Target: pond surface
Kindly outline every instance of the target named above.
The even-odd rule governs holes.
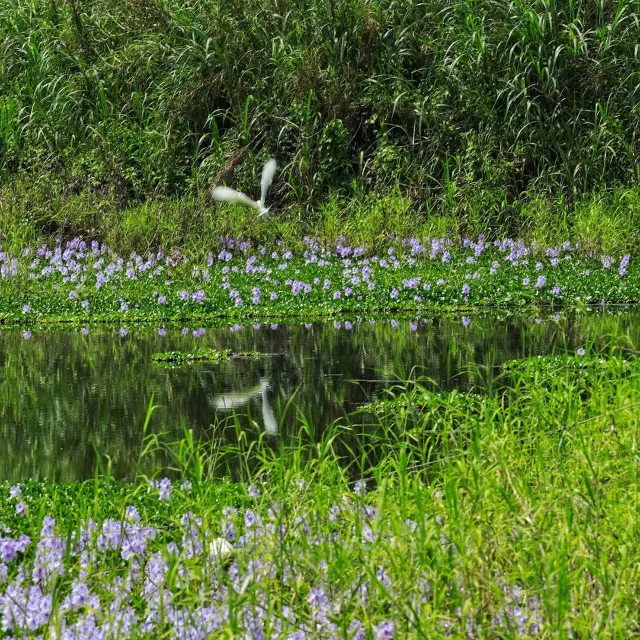
[[[431,317],[273,324],[203,327],[100,327],[33,330],[3,329],[0,339],[0,480],[21,481],[31,478],[82,479],[94,476],[98,450],[119,479],[132,476],[140,452],[145,420],[152,397],[154,406],[147,432],[161,434],[164,441],[177,441],[185,427],[210,440],[237,438],[238,426],[251,441],[263,435],[275,442],[294,437],[300,431],[300,414],[306,416],[318,439],[327,426],[381,394],[416,367],[439,388],[481,389],[496,366],[507,360],[573,349],[606,335],[628,333],[637,344],[640,331],[640,311],[626,308],[540,316],[476,315],[468,317]],[[261,354],[256,359],[236,358],[220,365],[201,364],[172,369],[152,364],[151,354],[166,351],[189,351],[203,347]]]

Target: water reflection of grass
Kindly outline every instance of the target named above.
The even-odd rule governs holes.
[[[4,585],[0,587],[5,627],[14,635],[30,636],[69,628],[79,639],[98,626],[107,637],[210,637],[217,634],[281,637],[389,638],[453,637],[582,637],[596,630],[603,637],[630,637],[638,632],[636,584],[640,576],[640,547],[636,529],[638,484],[636,446],[640,400],[640,377],[634,360],[622,365],[618,353],[591,355],[528,359],[503,368],[500,390],[474,395],[456,392],[435,394],[418,379],[399,384],[369,420],[340,420],[316,440],[311,417],[299,416],[300,438],[276,447],[265,438],[252,442],[241,429],[233,446],[235,482],[217,478],[228,452],[213,443],[197,442],[189,430],[174,445],[149,432],[137,481],[121,485],[108,475],[83,483],[25,483],[19,488],[0,487],[0,520],[5,528],[0,549]],[[222,538],[235,548],[232,556],[218,554]],[[150,464],[160,453],[170,461],[166,467]],[[26,618],[23,610],[38,610],[38,617]]]

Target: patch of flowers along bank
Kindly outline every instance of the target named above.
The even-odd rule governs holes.
[[[607,255],[586,255],[568,241],[557,247],[542,248],[511,240],[489,243],[483,240],[407,239],[384,247],[351,247],[339,243],[331,250],[308,238],[304,249],[296,254],[282,245],[273,250],[236,240],[224,240],[222,250],[199,258],[161,249],[144,255],[119,256],[106,245],[76,238],[64,244],[26,248],[16,255],[0,250],[0,316],[6,322],[31,322],[46,318],[105,319],[152,319],[217,316],[237,318],[285,315],[319,316],[342,313],[379,312],[424,309],[464,309],[487,305],[506,306],[574,304],[579,303],[624,303],[640,301],[640,262],[627,255],[615,259]]]
[[[168,637],[195,640],[226,634],[246,638],[328,639],[347,638],[355,640],[413,637],[422,628],[431,628],[441,636],[481,637],[485,633],[540,637],[548,624],[543,600],[501,571],[494,573],[491,612],[460,607],[468,597],[465,571],[452,571],[458,552],[441,492],[422,489],[422,512],[415,512],[415,505],[400,519],[367,495],[365,481],[356,482],[340,494],[329,493],[324,504],[310,498],[311,489],[299,478],[288,488],[300,504],[264,501],[257,485],[249,486],[240,506],[222,502],[204,518],[185,509],[199,502],[190,498],[193,487],[188,481],[175,487],[168,478],[153,482],[138,507],[123,500],[109,506],[121,509],[119,516],[97,519],[82,513],[90,510],[81,500],[68,510],[79,518],[61,525],[46,511],[47,502],[32,485],[26,497],[20,484],[9,488],[8,508],[15,512],[0,525],[0,616],[4,638],[57,638],[67,640]],[[408,563],[403,560],[427,553],[432,559]],[[48,491],[65,493],[65,486]]]

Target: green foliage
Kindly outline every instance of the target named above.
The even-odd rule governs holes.
[[[88,191],[86,203],[108,202],[118,210],[130,203],[169,197],[200,197],[206,187],[223,180],[254,192],[261,162],[273,153],[282,165],[272,194],[276,205],[297,205],[300,215],[325,201],[329,193],[347,196],[398,189],[427,214],[437,208],[472,230],[480,220],[486,228],[512,231],[519,220],[508,220],[528,193],[552,200],[562,194],[570,210],[581,194],[637,183],[637,140],[640,129],[640,54],[637,46],[638,6],[634,0],[559,3],[543,0],[452,3],[380,0],[291,2],[282,10],[268,0],[245,0],[238,5],[216,0],[52,3],[47,0],[5,0],[0,8],[0,172],[10,182],[34,179],[49,174],[59,198]],[[52,216],[58,231],[80,232],[89,223],[107,231],[102,212],[93,209],[82,221]],[[201,204],[193,221],[174,209],[175,224],[199,228]],[[590,213],[578,209],[579,228],[591,234]],[[608,227],[604,226],[601,241],[607,243]],[[50,231],[38,218],[39,231]]]
[[[228,360],[231,356],[231,350],[223,350],[221,351],[210,348],[198,349],[191,352],[183,352],[175,351],[159,353],[155,353],[151,355],[152,362],[159,363],[166,363],[174,365],[181,365],[199,362],[218,363]]]

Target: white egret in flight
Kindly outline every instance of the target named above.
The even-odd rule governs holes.
[[[276,172],[277,165],[276,160],[272,158],[266,162],[263,168],[261,182],[261,196],[260,200],[254,201],[245,194],[225,186],[219,186],[213,189],[211,196],[217,200],[231,203],[242,204],[255,208],[258,212],[258,216],[264,215],[270,208],[265,207],[267,192],[272,182]]]

